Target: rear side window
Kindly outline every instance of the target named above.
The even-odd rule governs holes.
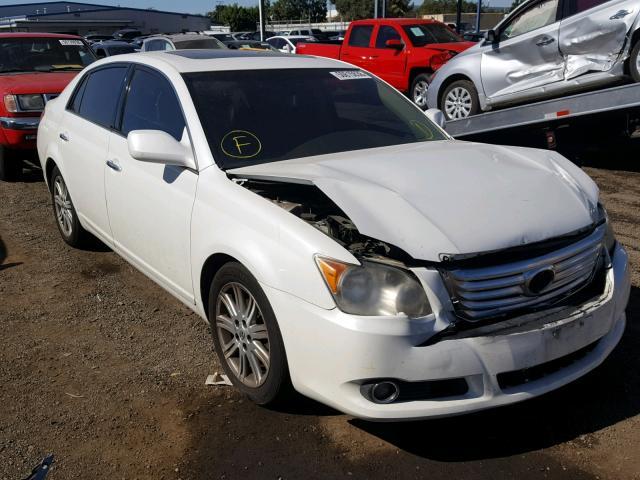
[[[122,124],[122,132],[125,136],[134,130],[161,130],[171,135],[177,140],[181,139],[185,127],[185,123],[178,99],[170,83],[163,77],[147,70],[137,69],[132,79],[124,110]]]
[[[118,103],[124,83],[127,67],[122,66],[100,69],[90,74],[83,87],[84,91],[78,108],[74,111],[84,118],[107,128],[112,128]]]
[[[361,26],[354,26],[352,29],[349,40],[349,45],[355,47],[369,47],[370,41],[372,34],[373,30],[373,26],[369,25],[365,25]]]

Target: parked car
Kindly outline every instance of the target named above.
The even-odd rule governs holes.
[[[464,41],[445,25],[433,20],[407,19],[372,19],[351,22],[342,45],[317,43],[311,44],[300,44],[296,50],[298,54],[312,55],[338,59],[348,62],[373,73],[408,95],[422,109],[427,109],[427,93],[432,74],[453,57],[474,44]]]
[[[135,46],[131,43],[125,42],[124,41],[110,40],[111,41],[106,41],[94,43],[91,47],[95,53],[98,58],[103,58],[109,56],[136,52]]]
[[[97,59],[88,44],[80,37],[68,35],[33,33],[0,33],[0,40],[0,116],[0,179],[5,181],[18,180],[21,176],[23,168],[23,157],[35,153],[37,128],[46,102],[56,97],[80,70]]]
[[[448,119],[459,119],[495,108],[547,98],[617,82],[629,76],[636,82],[640,81],[640,0],[585,1],[561,2],[557,0],[530,0],[517,8],[493,29],[488,31],[486,40],[458,56],[436,74],[429,89],[428,105],[442,109]]]
[[[328,32],[330,42],[331,41],[343,41],[346,33],[346,30],[341,30],[333,32]]]
[[[321,29],[303,28],[301,29],[296,29],[288,31],[287,36],[301,36],[312,37],[321,42],[330,40],[328,32],[323,32]]]
[[[143,35],[141,31],[137,29],[131,28],[126,28],[117,31],[113,33],[112,37],[117,40],[130,41],[135,38]]]
[[[224,42],[225,46],[230,49],[246,50],[273,51],[278,51],[268,43],[264,42],[249,40],[243,41],[230,41]]]
[[[467,41],[473,42],[477,42],[482,41],[485,39],[486,35],[486,30],[477,31],[473,30],[473,31],[464,32],[462,35],[462,38]]]
[[[142,42],[141,52],[156,51],[166,51],[186,49],[226,49],[225,45],[214,37],[196,34],[177,34],[173,35],[160,35],[149,37]]]
[[[301,43],[312,43],[317,41],[315,38],[306,36],[277,36],[266,39],[266,42],[274,48],[282,53],[286,53],[295,54],[297,45]]]
[[[156,35],[143,35],[132,38],[129,42],[134,48],[136,51],[140,51],[142,47],[142,45],[145,39],[149,38]]]
[[[247,32],[240,35],[236,37],[237,39],[242,40],[251,40],[260,41],[261,37],[260,38],[260,34],[259,30],[254,32]],[[276,36],[276,33],[272,31],[265,31],[264,35],[264,39],[267,39],[271,37]]]
[[[214,38],[215,38],[223,43],[234,41],[236,41],[235,37],[233,36],[229,33],[206,33],[205,31],[205,34]]]
[[[91,34],[84,36],[84,38],[90,46],[91,45],[95,43],[109,40],[113,40],[113,36],[111,35]]]
[[[294,56],[287,59],[269,54],[211,50],[126,55],[102,60],[89,68],[46,107],[38,134],[38,153],[52,197],[55,219],[63,239],[74,247],[93,234],[209,322],[217,355],[232,383],[257,403],[268,404],[285,396],[290,385],[303,394],[355,416],[379,420],[407,419],[458,414],[517,402],[557,388],[589,372],[607,357],[624,333],[630,279],[627,253],[616,241],[593,180],[557,152],[454,141],[415,104],[370,73],[330,59]]]

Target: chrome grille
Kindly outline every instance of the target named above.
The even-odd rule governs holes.
[[[601,226],[588,236],[573,244],[553,252],[534,258],[507,264],[489,267],[445,270],[441,272],[448,289],[457,314],[471,321],[475,321],[507,314],[523,308],[538,307],[553,303],[573,293],[589,283],[603,258],[605,226]],[[535,286],[536,279],[540,280]]]

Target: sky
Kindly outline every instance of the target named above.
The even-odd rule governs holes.
[[[216,4],[220,3],[225,4],[237,3],[246,6],[253,6],[257,5],[257,0],[84,0],[89,3],[118,6],[125,6],[139,8],[147,8],[152,7],[158,10],[174,11],[184,13],[190,13],[203,14],[214,9]],[[31,3],[41,3],[36,0],[0,0],[0,5],[5,5]],[[512,0],[489,0],[490,6],[504,6],[511,5]],[[416,4],[421,4],[423,0],[412,0]],[[84,4],[83,0],[74,0]]]

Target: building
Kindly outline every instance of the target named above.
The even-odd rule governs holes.
[[[188,14],[137,8],[62,1],[6,5],[0,6],[0,31],[11,31],[65,33],[82,35],[93,34],[111,34],[117,30],[125,28],[135,28],[144,33],[169,33],[210,30],[212,23],[210,18],[203,15]]]

